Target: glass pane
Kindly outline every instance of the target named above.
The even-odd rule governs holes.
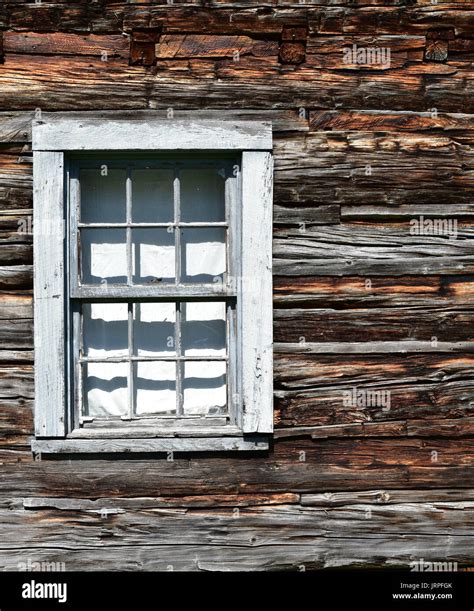
[[[140,356],[161,356],[166,355],[171,356],[175,354],[175,331],[176,307],[174,303],[136,303],[133,308],[134,314],[134,354]]]
[[[159,414],[176,414],[176,362],[139,362],[134,364],[135,372],[136,415]]]
[[[80,248],[82,263],[82,282],[86,284],[127,283],[127,264],[126,231],[122,229],[83,229],[80,233],[81,244]]]
[[[132,218],[134,223],[164,223],[173,222],[174,218],[174,172],[170,170],[146,169],[141,170],[134,170],[132,173]]]
[[[174,232],[164,228],[155,228],[151,229],[136,229],[132,230],[132,240],[133,258],[132,256],[133,282],[136,284],[154,284],[174,282],[175,276],[175,241]]]
[[[81,209],[81,223],[117,223],[126,221],[126,171],[119,169],[110,169],[104,164],[100,169],[84,169],[80,171]]]
[[[226,362],[213,362],[198,361],[184,363],[183,396],[184,400],[183,405],[185,415],[217,415],[226,413]]]
[[[83,309],[83,346],[85,355],[100,358],[123,356],[128,355],[128,311],[126,303],[95,303],[91,304],[84,304]]]
[[[188,302],[181,305],[182,350],[185,356],[225,356],[226,352],[226,304],[223,302]]]
[[[225,228],[216,228],[181,229],[181,248],[182,282],[187,283],[199,282],[208,283],[223,282],[223,275],[226,270],[226,261]]]
[[[180,186],[181,220],[184,222],[221,222],[225,221],[225,171],[222,169],[196,169],[182,170],[180,173]]]
[[[84,368],[84,392],[85,396],[84,407],[84,415],[92,417],[118,417],[128,415],[128,377],[129,365],[126,363],[88,363]]]

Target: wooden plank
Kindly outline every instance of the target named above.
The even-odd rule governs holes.
[[[241,432],[237,426],[227,425],[223,422],[207,422],[189,422],[185,423],[173,420],[165,421],[154,425],[137,421],[133,421],[124,426],[117,426],[117,423],[103,422],[76,429],[67,436],[71,439],[113,439],[162,438],[160,437],[171,438],[189,437],[193,438],[230,437],[238,437]]]
[[[242,196],[241,291],[238,303],[238,312],[242,360],[242,396],[244,408],[243,430],[249,432],[271,432],[273,428],[273,399],[272,395],[273,383],[273,336],[271,316],[272,304],[272,242],[271,229],[272,225],[273,163],[270,153],[244,152],[242,156]]]
[[[244,121],[181,120],[170,119],[165,121],[123,121],[113,120],[106,122],[99,120],[85,120],[77,121],[65,119],[52,122],[35,121],[33,128],[33,150],[161,150],[268,150],[272,148],[271,125],[267,123]]]
[[[65,326],[64,263],[64,223],[63,219],[64,161],[62,153],[55,153],[34,152],[34,244],[35,348],[35,431],[37,436],[52,437],[65,435],[65,401],[66,397],[65,382]],[[48,236],[41,232],[39,227],[48,227]]]
[[[109,453],[152,452],[167,453],[171,452],[236,451],[264,451],[269,449],[268,441],[261,437],[254,440],[240,437],[215,437],[211,438],[164,438],[156,439],[136,438],[132,440],[122,439],[67,439],[47,440],[41,439],[33,440],[31,445],[33,453],[46,454],[51,453],[74,454],[90,453],[94,454]]]

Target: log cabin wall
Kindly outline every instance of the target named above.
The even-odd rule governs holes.
[[[65,562],[67,570],[178,570],[314,568],[333,566],[403,566],[420,558],[472,565],[473,527],[474,344],[471,333],[474,320],[474,80],[474,4],[423,0],[307,0],[156,2],[24,2],[11,0],[0,4],[0,496],[1,566],[11,571],[27,560]],[[98,116],[166,115],[170,107],[176,116],[254,117],[273,121],[275,162],[274,237],[275,431],[271,452],[263,455],[212,454],[153,457],[34,460],[29,449],[33,404],[32,279],[32,185],[31,122],[37,112]],[[346,64],[344,52],[362,48],[390,49],[390,63]],[[420,218],[449,220],[457,235],[418,235],[412,229]],[[390,405],[366,401],[368,390],[390,391]],[[362,389],[362,400],[349,403],[343,399]]]

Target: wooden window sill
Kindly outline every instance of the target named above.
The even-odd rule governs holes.
[[[114,453],[194,452],[221,451],[265,451],[269,449],[268,437],[261,436],[255,437],[240,437],[202,438],[178,438],[174,437],[163,438],[111,439],[33,439],[31,446],[34,454],[53,454]]]

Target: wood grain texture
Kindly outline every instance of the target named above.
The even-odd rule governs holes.
[[[272,307],[272,249],[271,240],[273,189],[273,159],[271,154],[260,152],[244,152],[242,156],[242,225],[241,298],[238,304],[240,321],[239,326],[242,361],[241,379],[244,410],[243,419],[243,430],[249,432],[271,433],[273,429],[273,335],[270,314]]]
[[[63,436],[66,430],[65,402],[66,398],[65,367],[65,339],[64,236],[64,157],[62,153],[54,153],[34,152],[34,182],[35,196],[34,219],[35,227],[43,227],[45,232],[37,230],[34,235],[35,256],[34,260],[35,372],[35,434],[44,437]]]
[[[101,120],[89,120],[75,121],[60,119],[55,122],[38,121],[34,124],[32,140],[33,150],[81,151],[86,150],[234,150],[267,150],[272,149],[271,126],[262,122],[246,122],[242,121],[224,122],[209,120],[184,120],[126,121],[112,120],[105,122]]]
[[[39,454],[57,453],[62,454],[84,454],[123,453],[138,452],[147,453],[200,452],[207,451],[211,452],[232,451],[263,451],[268,449],[268,442],[262,438],[254,441],[235,437],[178,439],[172,438],[152,439],[136,438],[131,440],[119,439],[96,439],[36,440],[32,442],[32,452]]]

